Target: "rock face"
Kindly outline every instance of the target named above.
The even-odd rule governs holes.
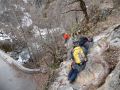
[[[71,27],[76,27],[76,26],[81,24],[81,23],[84,19],[84,15],[82,11],[80,11],[81,10],[80,3],[81,2],[77,2],[73,4],[69,4],[75,0],[34,0],[35,1],[41,1],[40,3],[36,2],[37,5],[36,6],[39,4],[39,6],[40,7],[35,7],[35,2],[34,4],[33,0],[24,0],[18,1],[16,3],[16,0],[1,0],[0,3],[0,17],[1,21],[0,25],[6,29],[10,26],[10,27],[14,27],[14,29],[18,29],[20,28],[19,24],[23,27],[23,29],[27,30],[28,29],[32,29],[34,25],[36,25],[42,28],[51,27],[61,27],[67,30],[73,28]],[[88,13],[89,16],[94,23],[98,21],[103,20],[111,14],[111,12],[114,8],[118,8],[120,7],[119,2],[120,4],[119,0],[82,0],[85,2]],[[19,23],[15,20],[17,19],[12,17],[14,16],[15,18],[15,14],[17,14],[17,18],[19,22]],[[79,11],[75,11],[73,10],[77,10]],[[97,13],[97,14],[94,13],[98,12]],[[14,11],[15,13],[12,12]],[[39,22],[39,26],[38,24]],[[7,25],[9,26],[6,26]]]
[[[120,32],[119,25],[111,26],[113,25],[120,22],[120,0],[84,0],[87,8],[88,14],[90,18],[93,23],[97,23],[99,21],[103,21],[96,25],[96,29],[93,31],[99,31],[104,30],[109,27],[111,27],[110,28],[101,34],[95,37],[94,38],[94,42],[95,42],[88,56],[89,61],[87,63],[85,70],[80,73],[74,85],[69,84],[67,77],[70,67],[71,61],[66,61],[61,64],[58,75],[54,83],[51,87],[51,90],[71,90],[75,89],[80,90],[87,90],[92,87],[94,88],[98,88],[103,82],[109,73],[110,69],[109,70],[109,66],[107,63],[104,59],[103,55],[105,51],[110,47],[108,46],[114,46],[119,48],[120,42]],[[75,9],[77,10],[81,10],[79,3],[80,2],[77,2],[73,4],[67,5],[73,1],[74,0],[35,0],[37,1],[41,1],[40,6],[39,8],[35,6],[33,1],[36,1],[34,0],[0,0],[0,29],[1,29],[6,32],[5,33],[10,35],[10,37],[14,38],[13,35],[17,36],[18,40],[22,38],[20,33],[22,33],[21,28],[26,32],[29,31],[28,33],[29,33],[28,37],[32,37],[33,36],[29,34],[34,31],[34,27],[39,28],[52,28],[61,27],[67,30],[71,29],[71,27],[76,27],[76,26],[81,24],[81,23],[84,19],[84,15],[82,11],[74,11]],[[31,42],[31,38],[29,38],[28,41]],[[105,87],[107,85],[111,85],[105,83]],[[112,83],[112,80],[107,81]],[[112,86],[114,87],[118,86],[116,85],[118,84],[113,84],[117,86]],[[118,77],[114,75],[113,75],[113,77]],[[44,29],[42,30],[44,34]],[[13,32],[10,31],[15,31]],[[31,45],[33,44],[28,44]],[[68,56],[70,55],[69,53]]]
[[[81,23],[84,19],[84,15],[82,11],[73,11],[76,10],[81,10],[79,1],[73,4],[70,4],[70,3],[75,0],[24,0],[19,1],[13,0],[1,0],[0,3],[0,25],[3,30],[8,32],[9,31],[10,33],[10,28],[15,31],[14,34],[17,33],[17,30],[21,31],[20,25],[24,30],[31,32],[35,28],[33,27],[47,28],[45,27],[52,28],[60,27],[70,31],[70,29],[74,27],[74,28],[78,26],[76,25],[81,25]],[[101,20],[102,21],[106,20],[106,19],[109,15],[113,13],[113,16],[119,20],[117,17],[120,15],[119,13],[119,0],[84,0],[84,1],[86,5],[89,17],[92,22],[95,23]],[[41,3],[39,3],[40,7],[35,7],[35,3],[32,1],[41,1]],[[115,6],[115,9],[118,9],[118,11],[114,10],[113,10]],[[116,23],[114,19],[114,24]],[[71,12],[66,12],[69,11]],[[21,37],[20,35],[19,37]],[[30,35],[29,37],[31,37]],[[111,18],[110,19],[111,21]],[[106,28],[106,25],[105,26]]]
[[[109,50],[109,47],[114,46],[118,46],[118,44],[114,44],[119,42],[120,41],[116,42],[112,42],[118,37],[120,33],[118,33],[120,30],[120,25],[115,25],[111,27],[110,28],[99,35],[95,37],[94,38],[94,44],[91,49],[89,54],[88,55],[88,61],[85,68],[78,76],[75,83],[74,84],[70,84],[68,80],[67,81],[67,76],[70,69],[70,66],[72,61],[68,60],[69,61],[63,61],[65,62],[61,63],[61,67],[60,65],[58,76],[52,85],[51,84],[50,90],[70,90],[68,89],[73,90],[93,90],[98,88],[104,83],[105,79],[108,75],[110,71],[109,65],[106,60],[105,60],[103,56],[104,56],[104,52],[107,50]],[[117,90],[114,88],[118,88],[118,83],[119,79],[115,79],[119,77],[119,71],[117,72],[115,68],[115,71],[112,72],[117,75],[109,74],[112,75],[112,78],[108,78],[104,86],[105,86],[105,89],[100,89],[103,90]],[[112,85],[114,86],[110,86],[112,83],[114,84]],[[114,81],[116,82],[114,83],[113,83]],[[117,67],[119,66],[118,64]],[[119,70],[118,68],[117,70]],[[109,86],[109,89],[108,87]]]
[[[120,76],[119,78],[120,74],[120,62],[119,62],[114,70],[107,78],[104,85],[98,89],[96,90],[119,90],[120,88]]]
[[[69,4],[75,0],[50,0],[50,2],[48,3],[45,2],[48,0],[40,0],[43,1],[41,7],[40,5],[40,9],[36,9],[40,11],[39,12],[35,12],[41,16],[38,18],[44,18],[41,20],[42,24],[42,26],[44,26],[43,24],[46,23],[48,24],[51,23],[53,27],[60,26],[66,29],[71,29],[72,27],[76,27],[76,26],[81,24],[81,23],[84,19],[84,15],[82,11],[73,11],[76,10],[81,10],[80,5],[80,4],[81,3],[77,2],[73,4]],[[111,11],[114,11],[114,8],[118,8],[120,7],[119,0],[98,0],[100,1],[96,0],[83,0],[85,3],[87,8],[88,14],[92,22],[97,23],[98,21],[102,21],[107,20],[105,19],[114,12]],[[119,13],[119,11],[116,12]],[[66,12],[69,11],[71,12]]]
[[[44,0],[44,2],[42,2],[43,4],[41,6],[41,12],[42,12],[41,16],[43,19],[44,17],[46,21],[44,22],[48,23],[46,22],[50,23],[49,22],[53,23],[53,26],[57,26],[61,25],[59,26],[66,28],[64,29],[69,29],[73,27],[75,27],[83,21],[84,17],[84,15],[82,11],[74,11],[77,10],[81,10],[80,3],[81,2],[77,2],[72,4],[69,4],[75,0],[51,0],[48,4],[45,2],[47,0]],[[95,13],[91,13],[92,9],[94,11],[96,7],[100,12],[100,17],[105,17],[103,16],[107,17],[109,14],[108,15],[110,9],[111,10],[114,6],[114,4],[116,1],[113,3],[113,1],[111,0],[98,0],[100,1],[96,0],[82,0],[85,2],[88,13],[91,18],[94,18],[95,17]],[[57,24],[56,22],[57,20]]]
[[[119,43],[120,43],[119,39],[120,41],[119,35],[120,37],[120,25],[119,25],[115,28],[114,29],[114,33],[112,33],[111,38],[110,46],[111,45],[116,46],[117,47],[119,51],[117,53],[118,54],[116,58],[118,62],[115,68],[112,72],[113,73],[109,74],[105,81],[105,83],[98,89],[96,90],[119,90],[120,88],[120,76],[119,78],[120,74],[120,50],[119,50],[120,48]]]

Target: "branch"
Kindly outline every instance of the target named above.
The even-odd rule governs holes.
[[[80,10],[72,9],[74,10],[69,10],[65,12],[61,13],[62,14],[68,13],[72,11],[82,11],[84,10]]]

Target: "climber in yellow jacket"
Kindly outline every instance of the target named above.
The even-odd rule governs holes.
[[[73,45],[74,45],[72,53],[71,52],[72,56],[73,62],[71,66],[72,67],[68,75],[68,79],[71,83],[74,82],[79,72],[83,70],[85,68],[86,62],[87,60],[83,50],[82,47],[79,46],[79,41],[75,41],[74,43],[73,41]]]

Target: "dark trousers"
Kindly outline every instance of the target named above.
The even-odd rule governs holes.
[[[70,71],[68,75],[68,79],[70,82],[74,82],[77,77],[77,76],[79,73],[80,72],[85,68],[86,64],[86,62],[85,62],[81,65],[75,64],[71,70]]]
[[[69,73],[68,76],[68,80],[72,82],[75,81],[76,78],[78,74],[79,73],[77,69],[74,69],[72,68]]]

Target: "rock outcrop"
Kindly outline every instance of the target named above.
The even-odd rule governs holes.
[[[112,33],[111,38],[110,46],[111,45],[117,47],[118,51],[113,53],[118,55],[115,55],[117,56],[111,59],[115,60],[111,63],[115,63],[113,62],[117,60],[117,63],[114,70],[110,73],[106,79],[104,84],[99,88],[96,90],[119,90],[120,88],[120,76],[119,78],[120,74],[120,43],[119,45],[120,41],[120,24],[118,27],[114,28],[114,32],[113,30],[114,33]]]
[[[48,0],[41,1],[43,1],[40,6],[41,12],[43,13],[39,14],[42,16],[40,17],[46,19],[41,21],[45,21],[42,23],[49,23],[51,22],[53,27],[58,26],[64,27],[65,29],[69,29],[73,27],[75,27],[78,25],[76,24],[81,24],[81,23],[84,19],[84,15],[82,11],[81,10],[80,3],[79,1],[72,4],[69,3],[71,3],[75,1],[76,0],[50,0],[48,4],[47,1]],[[88,14],[93,22],[97,22],[99,18],[101,21],[101,19],[106,17],[110,15],[110,11],[114,8],[114,3],[116,3],[116,1],[113,2],[112,0],[98,0],[100,1],[92,0],[82,0],[85,2],[88,13]],[[95,14],[95,10],[96,12],[97,10],[99,15]],[[57,20],[57,24],[56,22]]]
[[[68,80],[67,81],[67,76],[70,69],[70,66],[72,61],[68,60],[69,61],[64,61],[61,65],[58,72],[58,76],[55,80],[53,84],[51,85],[50,90],[75,90],[93,90],[99,88],[105,81],[110,72],[110,68],[108,62],[105,60],[104,55],[104,51],[105,53],[107,49],[108,51],[110,47],[113,46],[115,47],[119,45],[114,43],[119,43],[119,39],[117,42],[112,42],[117,38],[119,37],[120,25],[118,24],[109,28],[105,31],[99,35],[95,37],[94,38],[94,42],[93,46],[92,46],[89,54],[88,55],[88,61],[84,70],[81,72],[80,73],[74,84],[70,84]],[[108,88],[104,90],[117,90],[115,89],[110,89]],[[108,79],[111,83],[113,82],[110,78],[110,80]],[[117,76],[116,74],[115,79]],[[117,67],[119,66],[118,64]],[[114,79],[114,74],[113,77]],[[117,88],[116,85],[115,87]],[[100,89],[103,90],[105,89]],[[115,70],[116,72],[116,69]]]
[[[93,28],[94,32],[98,33],[107,28],[110,27],[109,29],[99,35],[95,37],[94,38],[94,44],[89,53],[88,58],[89,60],[85,69],[79,75],[76,81],[77,82],[72,85],[68,83],[67,77],[70,67],[71,62],[70,60],[62,62],[59,69],[58,77],[55,81],[51,87],[51,90],[71,90],[75,89],[79,90],[88,90],[88,88],[92,88],[92,90],[97,88],[99,87],[106,81],[104,85],[102,85],[106,87],[103,89],[108,90],[108,88],[110,88],[114,90],[118,86],[117,82],[119,81],[115,81],[116,83],[111,87],[109,83],[113,83],[114,82],[114,78],[117,78],[119,74],[119,70],[115,69],[116,71],[111,72],[114,73],[112,78],[106,78],[110,72],[111,69],[108,63],[105,59],[104,56],[104,52],[106,52],[111,46],[119,48],[120,44],[120,28],[119,24],[114,26],[111,25],[113,25],[120,22],[120,0],[84,0],[85,2],[89,17],[90,17],[90,26]],[[5,33],[10,35],[10,37],[14,38],[17,36],[17,39],[20,40],[22,39],[21,34],[23,34],[22,30],[26,31],[28,35],[28,41],[32,43],[33,43],[31,39],[32,35],[29,34],[32,32],[36,33],[36,31],[34,31],[34,27],[39,28],[37,29],[46,28],[52,28],[61,27],[65,29],[65,30],[69,30],[74,27],[77,27],[77,25],[81,25],[81,23],[84,19],[84,15],[80,8],[79,2],[73,3],[75,4],[69,4],[74,0],[0,0],[0,27]],[[35,7],[33,1],[42,1],[39,5],[41,6],[39,7]],[[29,70],[32,71],[40,71],[40,69],[36,69],[38,70]],[[91,23],[93,23],[94,24],[92,25],[96,27],[92,27]],[[21,67],[26,70],[27,69],[22,66]],[[44,33],[45,30],[40,31]],[[14,65],[18,66],[20,65],[16,64]],[[117,72],[116,76],[114,74]],[[74,10],[78,10],[79,11],[74,11]],[[116,68],[119,66],[118,64]],[[69,57],[69,52],[68,55]],[[13,36],[14,33],[14,37]]]

